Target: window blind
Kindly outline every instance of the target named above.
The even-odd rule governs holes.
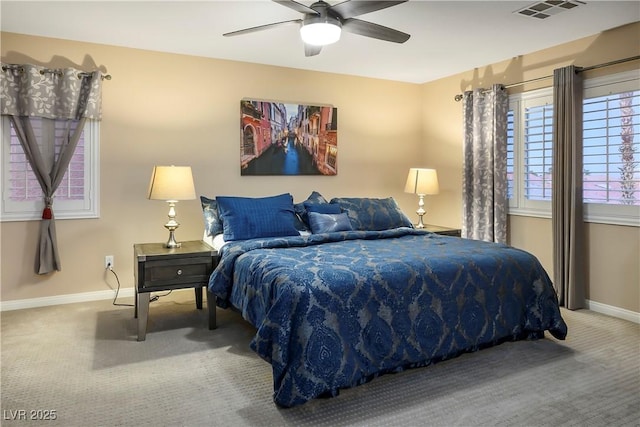
[[[549,104],[525,108],[524,113],[524,187],[525,197],[530,200],[551,200],[552,194],[552,179],[551,175],[552,161],[552,134],[553,108]]]
[[[507,116],[507,186],[508,184],[507,193],[507,198],[511,200],[514,196],[514,173],[515,169],[514,136],[514,114],[513,110],[509,110]]]
[[[640,90],[585,99],[583,108],[584,192],[585,203],[622,204],[640,204],[640,177],[636,170],[639,162],[636,153],[640,138]]]
[[[33,172],[12,125],[10,132],[9,165],[10,200],[15,202],[41,200],[43,195],[40,185]],[[79,140],[68,169],[55,193],[56,200],[82,200],[85,195],[85,168],[84,131]],[[31,118],[32,127],[38,141],[42,141],[43,130],[45,126],[54,126],[55,134],[55,153],[56,159],[60,154],[66,127],[71,126],[73,132],[77,123],[58,120],[43,120],[35,118]],[[42,156],[51,157],[52,153],[44,151]]]

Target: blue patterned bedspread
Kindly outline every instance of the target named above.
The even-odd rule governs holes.
[[[286,408],[323,395],[337,395],[340,389],[364,383],[382,374],[425,365],[509,340],[543,338],[545,329],[558,339],[564,339],[567,332],[550,279],[536,258],[527,252],[504,245],[438,235],[420,230],[402,228],[376,232],[355,231],[296,237],[261,239],[227,243],[222,249],[220,262],[210,279],[209,288],[217,297],[217,304],[222,307],[234,306],[257,330],[250,347],[273,366],[274,402]]]

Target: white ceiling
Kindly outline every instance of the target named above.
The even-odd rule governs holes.
[[[585,0],[586,4],[543,20],[525,17],[514,13],[536,1],[436,1],[416,0],[357,17],[411,34],[411,38],[404,44],[385,42],[344,32],[339,43],[324,47],[319,56],[305,57],[297,27],[289,26],[233,37],[222,37],[224,33],[248,27],[301,18],[301,14],[268,0],[150,1],[2,1],[0,3],[1,27],[3,31],[200,56],[417,83],[427,82],[588,36],[632,22],[640,21],[640,1],[599,1]],[[312,1],[300,0],[306,6]]]

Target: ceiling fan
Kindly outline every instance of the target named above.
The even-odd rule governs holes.
[[[290,0],[273,0],[274,2],[304,14],[304,18],[263,25],[244,29],[223,34],[223,36],[235,36],[269,29],[277,27],[295,24],[300,26],[300,32],[305,48],[305,57],[314,56],[319,54],[323,46],[339,41],[341,30],[364,36],[397,43],[403,43],[409,39],[411,35],[384,26],[353,18],[361,15],[401,4],[409,0],[392,1],[372,0],[347,0],[333,6],[322,0],[315,2],[309,6]]]

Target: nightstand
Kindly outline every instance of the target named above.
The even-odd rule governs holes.
[[[138,319],[137,325],[138,341],[144,341],[146,337],[146,332],[149,309],[150,293],[160,291],[189,288],[195,288],[196,307],[202,310],[202,288],[207,285],[209,277],[217,265],[218,259],[218,252],[201,240],[183,242],[179,248],[168,248],[162,243],[134,244],[135,307],[133,316]]]
[[[424,230],[430,231],[435,233],[437,234],[457,237],[461,237],[461,229],[457,229],[453,228],[439,226],[435,225],[425,224],[425,226]]]

